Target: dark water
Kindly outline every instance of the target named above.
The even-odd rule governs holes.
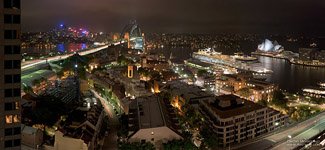
[[[67,52],[73,52],[86,49],[88,48],[88,45],[84,43],[72,43],[68,44],[57,44],[55,49],[52,50],[62,53]]]
[[[33,46],[25,48],[23,49],[28,53],[40,53],[42,55],[47,55],[52,52],[53,53],[58,53],[56,52],[63,53],[68,53],[75,52],[81,50],[83,50],[89,48],[89,45],[84,43],[69,43],[67,44],[62,44],[52,45],[48,44]]]
[[[260,61],[264,67],[273,71],[273,73],[267,81],[269,81],[273,83],[278,84],[280,89],[286,90],[290,92],[299,92],[303,88],[307,86],[316,86],[319,81],[325,81],[325,68],[296,65],[291,64],[283,59],[279,59],[267,57],[260,56],[258,57]],[[153,52],[162,53],[168,58],[171,53],[178,61],[182,61],[191,57],[193,50],[186,48],[170,48],[166,49],[157,49]]]
[[[259,57],[258,57],[260,61],[264,67],[273,71],[273,72],[272,76],[268,79],[267,80],[274,83],[278,84],[280,89],[283,89],[292,92],[296,92],[301,91],[301,89],[307,86],[316,86],[318,82],[323,81],[325,81],[325,68],[318,67],[314,67],[298,65],[291,64],[287,61],[283,59],[281,59],[266,57],[261,56]]]

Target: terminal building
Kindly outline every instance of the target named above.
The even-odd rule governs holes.
[[[325,88],[323,87],[307,87],[302,89],[303,93],[303,95],[316,98],[325,98]]]

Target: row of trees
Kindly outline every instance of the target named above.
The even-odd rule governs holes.
[[[142,143],[138,142],[134,142],[132,143],[119,143],[119,145],[118,149],[121,150],[155,150],[155,146],[152,143],[148,142]]]
[[[197,150],[198,148],[194,145],[193,144],[190,140],[191,139],[185,139],[183,140],[176,140],[168,141],[168,142],[163,144],[163,149],[166,150]]]
[[[162,77],[159,72],[154,70],[149,70],[141,67],[139,68],[138,69],[138,73],[142,76],[150,78],[152,80],[160,80]]]

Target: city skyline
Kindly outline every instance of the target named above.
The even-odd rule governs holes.
[[[130,20],[134,19],[139,21],[146,32],[186,33],[254,33],[275,34],[294,33],[301,34],[324,35],[325,30],[321,27],[325,25],[325,20],[322,16],[325,12],[325,2],[318,0],[311,2],[305,0],[291,1],[292,0],[259,1],[255,0],[251,1],[213,1],[209,0],[205,1],[188,2],[183,0],[177,1],[150,1],[146,0],[136,1],[132,0],[118,1],[113,0],[107,1],[100,0],[96,2],[84,0],[58,1],[49,1],[34,0],[30,1],[23,1],[22,18],[22,26],[23,32],[32,31],[46,31],[55,24],[57,25],[61,23],[77,26],[85,25],[89,28],[97,31],[112,32],[120,32],[121,28]]]
[[[0,0],[0,67],[0,99],[0,150],[157,150],[190,150],[233,149],[254,150],[258,149],[273,150],[317,150],[325,148],[325,27],[325,17],[325,0],[316,0],[310,2],[306,0],[275,0],[271,1],[259,0],[211,0],[193,1],[179,0],[175,1],[133,0],[58,0],[54,1],[46,0]]]

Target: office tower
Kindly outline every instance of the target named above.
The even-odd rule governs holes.
[[[0,149],[20,149],[21,141],[21,114],[20,110],[21,90],[21,63],[20,40],[20,34],[21,30],[20,23],[20,11],[20,0],[0,0],[1,15],[0,16],[0,58],[0,115]]]

